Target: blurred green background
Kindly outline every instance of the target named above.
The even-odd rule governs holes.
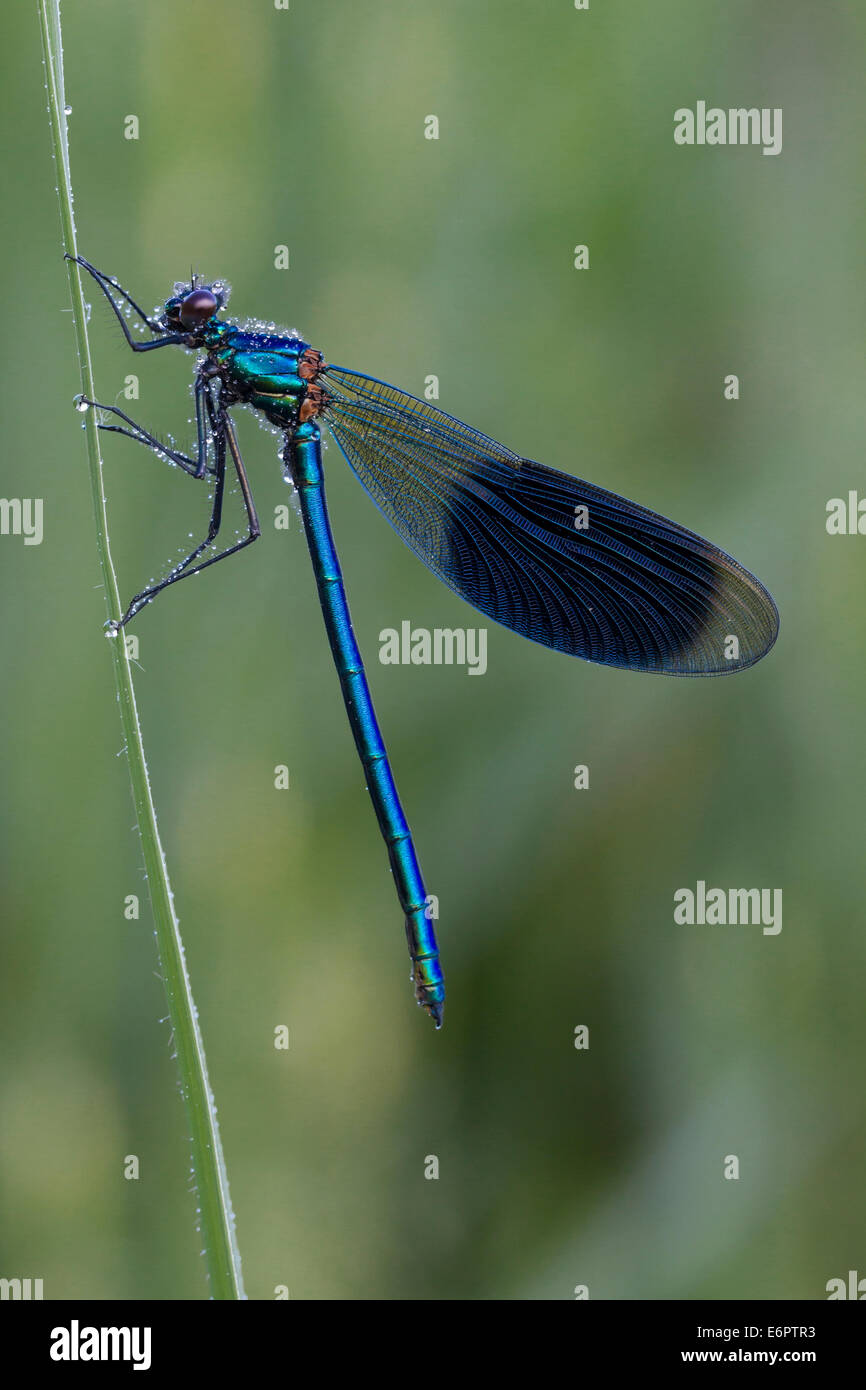
[[[438,894],[449,1000],[441,1035],[414,1006],[399,912],[341,705],[298,521],[278,532],[271,519],[287,497],[271,436],[238,417],[266,538],[247,554],[172,592],[139,618],[138,692],[154,788],[220,1115],[249,1296],[336,1299],[570,1298],[579,1283],[595,1298],[822,1298],[827,1280],[866,1266],[862,863],[866,540],[826,535],[824,506],[863,478],[864,10],[850,3],[615,4],[355,2],[71,3],[63,11],[80,249],[150,307],[194,266],[233,283],[231,311],[294,325],[332,359],[420,392],[438,374],[443,407],[523,453],[601,483],[708,535],[761,575],[779,602],[782,637],[764,664],[729,681],[642,678],[564,659],[490,624],[487,676],[451,667],[381,667],[376,654],[384,626],[478,626],[482,621],[405,550],[330,447],[330,501],[358,636],[430,890]],[[0,1074],[0,1275],[44,1278],[46,1298],[206,1298],[188,1158],[105,639],[84,443],[70,400],[78,388],[34,5],[8,11],[0,96],[5,123],[3,496],[45,498],[44,543],[0,538],[3,957]],[[206,493],[125,440],[104,443],[112,541],[124,597],[166,566],[207,517]],[[99,397],[113,402],[132,370],[141,378],[133,416],[188,443],[190,359],[179,353],[132,359],[102,302],[93,302],[92,331]],[[784,108],[784,152],[675,147],[673,110],[696,103]],[[672,893],[696,883],[784,889],[784,930],[675,926]],[[572,790],[574,764],[590,765],[590,790]],[[123,1180],[124,1155],[140,1156],[141,1180]],[[289,764],[291,790],[273,790],[275,764]],[[141,920],[124,920],[127,894],[142,894]],[[572,268],[575,244],[590,245],[590,270]],[[740,1157],[740,1181],[723,1180],[725,1155]],[[722,398],[729,372],[740,375],[741,400]],[[273,1050],[277,1025],[290,1027],[290,1052]],[[278,244],[290,246],[291,269],[273,268]],[[439,1181],[424,1180],[425,1156],[439,1156]],[[573,1047],[577,1025],[590,1027],[589,1052]],[[440,140],[424,139],[426,115],[439,116]],[[128,114],[140,117],[140,139],[123,139]]]

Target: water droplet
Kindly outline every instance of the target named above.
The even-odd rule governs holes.
[[[64,112],[67,117],[72,114],[72,108],[69,104],[64,107]]]
[[[80,393],[73,398],[73,403],[77,411],[83,414],[87,412],[90,407],[90,404]]]

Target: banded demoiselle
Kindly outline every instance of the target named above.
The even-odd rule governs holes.
[[[328,637],[350,723],[388,855],[405,921],[416,998],[439,1028],[446,994],[428,898],[373,706],[350,616],[325,500],[320,423],[326,423],[357,478],[403,540],[440,579],[487,617],[545,646],[604,665],[677,676],[715,676],[745,670],[766,655],[778,634],[778,612],[761,582],[722,550],[672,521],[597,486],[519,456],[429,403],[373,378],[333,365],[301,338],[223,318],[228,289],[222,282],[177,284],[160,311],[149,317],[115,279],[78,258],[106,296],[131,348],[140,353],[176,344],[197,353],[194,384],[197,442],[193,455],[168,447],[114,405],[99,408],[123,423],[100,425],[142,443],[197,479],[215,482],[208,534],[163,580],[140,591],[111,626],[117,632],[162,590],[247,547],[261,532],[230,412],[233,405],[249,404],[283,434],[282,462],[296,489]],[[228,456],[238,479],[248,522],[245,538],[202,561],[220,531]],[[125,318],[136,313],[151,338],[136,341]],[[78,398],[83,410],[99,403]]]

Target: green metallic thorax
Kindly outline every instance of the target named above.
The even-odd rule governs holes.
[[[309,345],[298,338],[254,332],[211,320],[200,337],[224,384],[225,403],[244,402],[263,412],[270,422],[284,430],[294,431],[309,383],[298,375],[299,358]]]

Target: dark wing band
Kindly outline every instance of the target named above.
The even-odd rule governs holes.
[[[329,400],[323,415],[354,472],[400,536],[445,583],[488,617],[537,642],[590,661],[640,671],[697,676],[725,674],[751,666],[769,651],[778,633],[778,613],[770,594],[753,575],[710,542],[649,510],[598,487],[518,456],[438,409],[391,386],[341,368],[329,367],[321,380]]]

